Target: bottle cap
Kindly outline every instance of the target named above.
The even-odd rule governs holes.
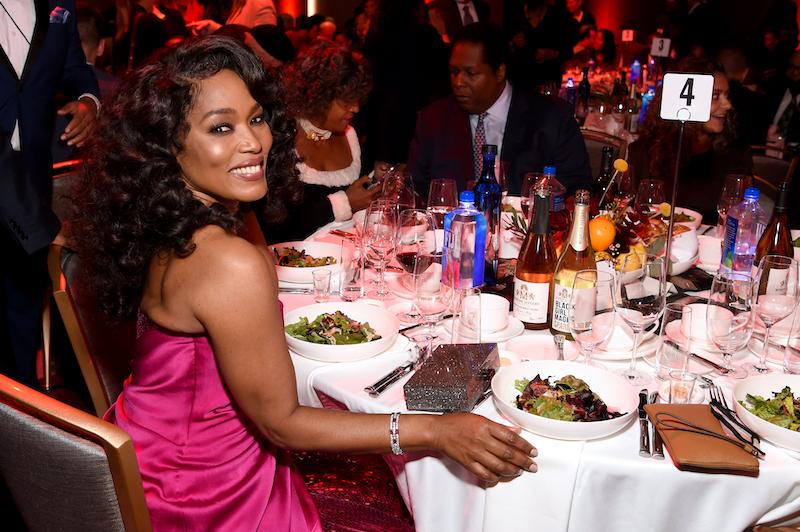
[[[474,203],[474,192],[472,191],[462,191],[459,195],[459,201],[461,202],[465,202]]]
[[[489,144],[484,144],[482,147],[482,155],[491,154],[497,155],[497,145]]]
[[[556,167],[554,166],[545,166],[543,170],[543,173],[546,174],[555,175],[556,173]]]
[[[758,188],[754,187],[747,187],[744,193],[744,199],[753,200],[758,200],[760,197],[760,192]]]

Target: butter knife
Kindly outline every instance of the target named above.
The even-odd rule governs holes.
[[[712,368],[719,373],[723,375],[729,374],[730,370],[721,365],[695,353],[689,353],[689,357],[699,362]]]
[[[416,345],[412,343],[411,350],[411,359],[405,364],[397,367],[374,383],[364,388],[364,391],[374,398],[379,397],[384,391],[397,382],[407,374],[415,369],[420,362],[420,356],[419,349]]]
[[[646,413],[644,407],[648,401],[647,389],[642,389],[639,393],[639,404],[638,411],[640,428],[639,455],[642,457],[651,457],[650,445],[649,427]]]
[[[663,442],[660,434],[654,422],[653,425],[653,449],[652,458],[664,460],[663,446]],[[650,394],[649,401],[650,404],[656,404],[658,400],[659,396],[658,390]]]

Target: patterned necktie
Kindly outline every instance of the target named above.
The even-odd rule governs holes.
[[[470,11],[469,6],[468,4],[464,4],[462,8],[463,12],[463,25],[465,26],[467,25],[475,22],[475,20],[472,15]]]
[[[480,175],[482,163],[482,148],[486,142],[485,133],[484,120],[488,113],[484,112],[479,115],[475,130],[473,146],[473,160],[474,178],[477,180]]]

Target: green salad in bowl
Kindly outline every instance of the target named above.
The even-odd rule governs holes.
[[[739,403],[753,414],[773,424],[793,431],[800,432],[800,396],[795,397],[790,387],[786,386],[779,392],[773,392],[773,398],[767,399],[759,395],[747,394],[745,400]]]
[[[383,338],[366,322],[362,323],[352,319],[339,310],[332,313],[324,313],[319,315],[311,322],[305,317],[300,317],[298,321],[285,326],[286,333],[297,339],[319,344],[334,345],[346,345],[361,344]]]

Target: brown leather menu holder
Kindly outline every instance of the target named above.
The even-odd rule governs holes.
[[[759,465],[752,446],[735,439],[725,434],[720,423],[714,416],[709,405],[701,404],[674,405],[670,404],[654,404],[644,406],[649,418],[660,434],[676,467],[681,470],[709,473],[717,473],[755,476],[759,475]]]

